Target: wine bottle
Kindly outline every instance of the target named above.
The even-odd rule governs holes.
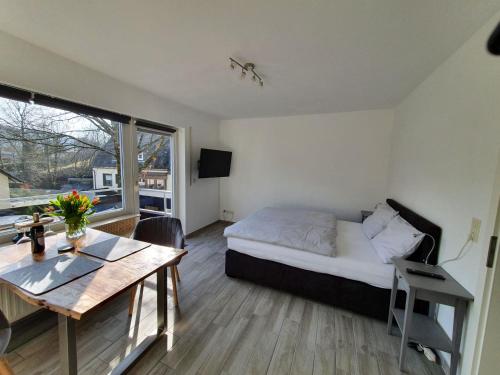
[[[44,226],[40,221],[40,216],[38,212],[33,213],[33,225],[30,230],[31,244],[31,249],[33,254],[39,254],[44,252],[45,248]]]

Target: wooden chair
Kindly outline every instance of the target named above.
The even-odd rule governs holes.
[[[11,332],[10,324],[2,312],[0,310],[0,375],[14,375],[4,355],[10,340]]]
[[[132,238],[138,240],[158,245],[184,249],[185,245],[185,241],[181,223],[179,219],[169,217],[158,217],[148,218],[138,222],[134,231]],[[177,267],[177,263],[170,267],[174,302],[174,306],[178,306],[177,283],[181,281]],[[129,303],[129,316],[132,315],[137,287],[133,287],[131,291]],[[140,287],[144,287],[144,282],[142,282]]]

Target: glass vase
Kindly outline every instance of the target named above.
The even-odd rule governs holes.
[[[75,240],[80,238],[85,235],[86,231],[86,223],[82,221],[83,222],[71,223],[65,223],[66,237],[69,240]]]

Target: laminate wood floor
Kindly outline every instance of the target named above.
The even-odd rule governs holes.
[[[178,285],[180,309],[172,309],[171,288],[169,283],[169,309],[168,332],[138,363],[132,370],[133,374],[286,374],[384,375],[399,374],[397,362],[400,339],[386,334],[384,323],[316,302],[225,276],[224,269],[224,257],[226,242],[222,235],[225,224],[217,223],[206,228],[187,241],[189,253],[179,265],[181,281]],[[119,297],[77,325],[79,374],[106,374],[146,336],[156,330],[156,307],[155,278],[147,279],[144,291],[138,291],[133,318],[127,316],[128,294]],[[58,344],[57,329],[53,328],[10,353],[8,359],[16,374],[58,374]],[[422,354],[410,349],[408,357],[409,374],[429,375],[442,374],[439,366],[428,362]]]

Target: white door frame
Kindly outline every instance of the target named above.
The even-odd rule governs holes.
[[[484,340],[486,334],[490,304],[493,297],[492,295],[495,278],[500,278],[500,263],[499,259],[500,245],[498,242],[492,268],[486,268],[486,262],[488,255],[488,249],[486,249],[485,254],[482,260],[482,266],[485,267],[484,289],[482,297],[479,324],[474,354],[473,365],[472,369],[474,374],[480,374],[482,352]],[[490,205],[491,209],[489,217],[490,219],[487,228],[488,232],[488,247],[490,236],[494,233],[496,224],[498,225],[497,221],[500,216],[500,153],[499,151],[497,165],[495,182]]]

